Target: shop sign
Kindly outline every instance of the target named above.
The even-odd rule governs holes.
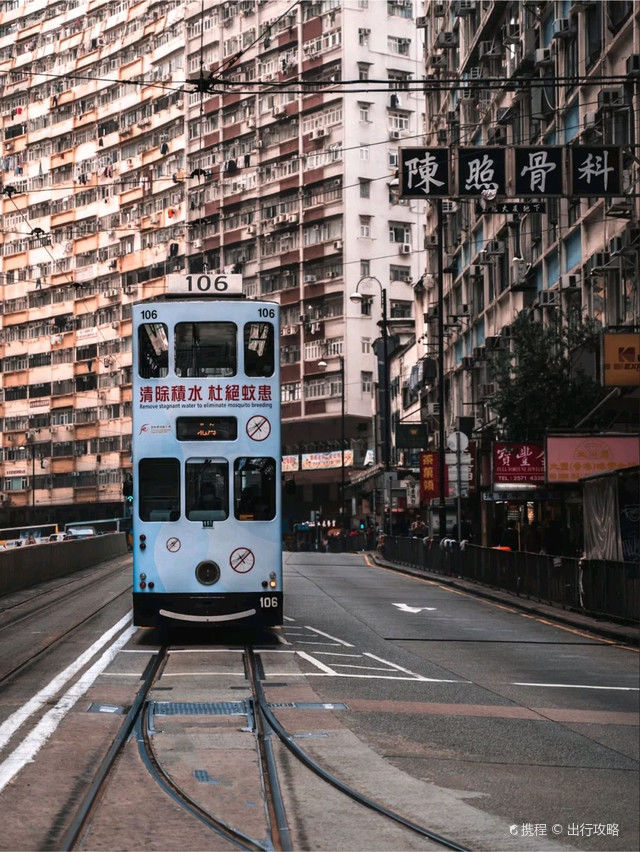
[[[449,196],[449,192],[448,148],[400,148],[400,155],[401,197],[406,198],[427,198]]]
[[[603,337],[604,363],[604,386],[640,386],[640,334],[634,333],[605,333]]]
[[[434,452],[424,452],[420,454],[420,501],[423,506],[428,505],[431,500],[440,496],[439,454]],[[447,492],[447,469],[445,465],[445,495]]]
[[[497,195],[505,195],[506,189],[505,148],[484,148],[475,146],[471,148],[458,148],[458,195],[463,196],[477,196],[487,194],[492,199]]]
[[[299,462],[299,457],[296,453],[295,455],[283,455],[281,468],[282,472],[294,472],[299,470],[300,463]]]
[[[493,484],[540,483],[545,480],[544,449],[541,444],[530,443],[494,442],[493,447]]]
[[[301,458],[302,462],[301,470],[313,470],[342,468],[342,451],[338,451],[322,452],[307,454],[302,454]],[[344,451],[344,467],[353,466],[353,451],[350,449]]]
[[[551,436],[546,439],[547,482],[552,483],[575,483],[581,478],[634,466],[640,465],[640,441],[638,436],[583,436],[579,437],[565,436]]]

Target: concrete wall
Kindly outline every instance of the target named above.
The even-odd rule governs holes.
[[[125,533],[114,533],[86,539],[32,545],[0,551],[0,595],[28,588],[42,582],[66,575],[127,553]]]

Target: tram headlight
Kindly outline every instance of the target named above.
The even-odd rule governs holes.
[[[199,563],[195,570],[196,578],[202,585],[213,585],[220,579],[220,569],[217,563],[210,561],[204,561]]]
[[[276,588],[277,586],[277,582],[274,580],[270,580],[269,584],[270,588]]]

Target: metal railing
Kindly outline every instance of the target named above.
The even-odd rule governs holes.
[[[388,537],[385,542],[383,555],[391,561],[443,575],[458,577],[555,605],[600,616],[629,621],[637,620],[640,613],[640,563],[588,560],[522,552],[511,552],[468,544],[461,549],[456,541],[445,548],[435,542],[414,538]]]

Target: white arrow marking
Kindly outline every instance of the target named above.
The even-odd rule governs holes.
[[[404,603],[393,603],[391,604],[397,607],[401,610],[405,612],[414,613],[418,613],[423,610],[430,611],[434,611],[437,609],[434,607],[412,607]]]

